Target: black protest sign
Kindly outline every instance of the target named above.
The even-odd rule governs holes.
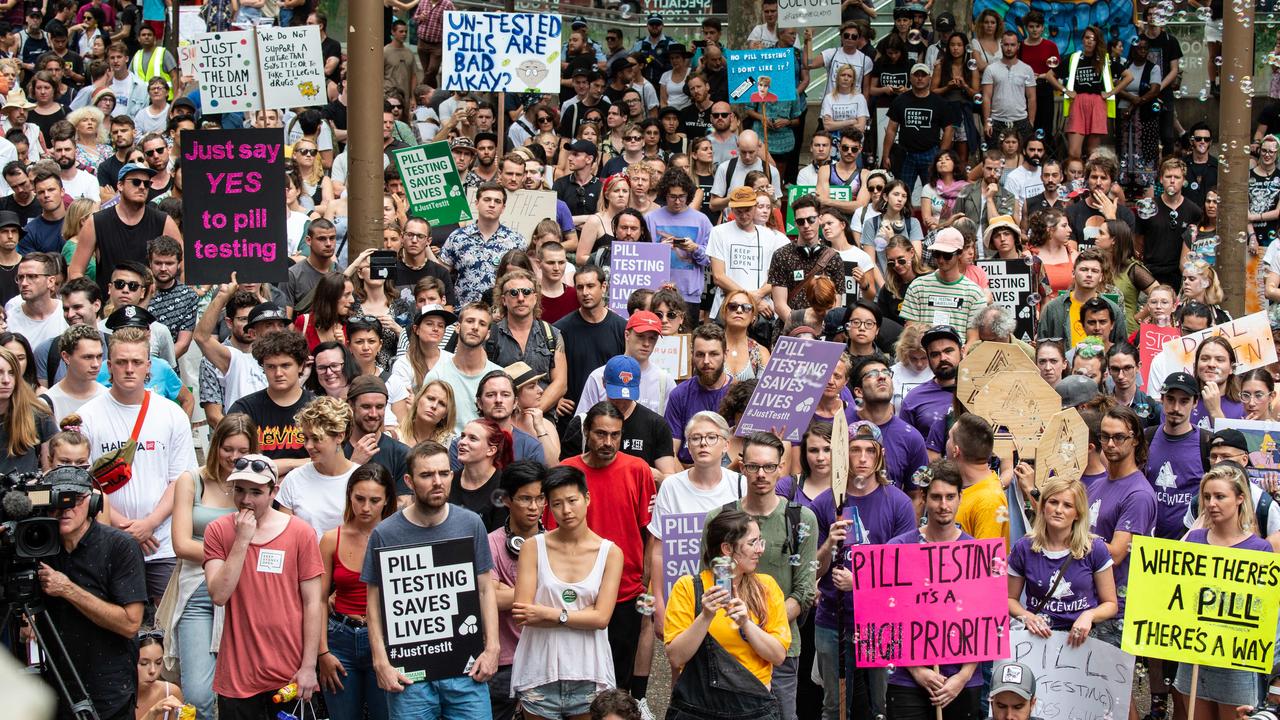
[[[989,288],[995,304],[1009,309],[1014,315],[1016,322],[1014,337],[1029,343],[1036,337],[1037,303],[1032,301],[1039,297],[1034,283],[1031,265],[1025,260],[1020,259],[1012,260],[993,259],[980,261],[978,265],[986,272],[989,280]]]
[[[484,649],[484,637],[473,555],[473,545],[471,539],[454,539],[427,544],[381,548],[376,550],[382,580],[381,593],[385,645],[391,665],[414,682],[464,676]]]
[[[195,285],[227,282],[234,271],[240,282],[286,282],[289,265],[287,247],[283,137],[278,129],[239,129],[235,130],[193,130],[182,133],[181,152],[184,183],[184,211],[185,279],[188,284]]]

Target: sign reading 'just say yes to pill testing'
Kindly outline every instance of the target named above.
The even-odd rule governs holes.
[[[551,94],[560,93],[560,64],[562,21],[560,15],[547,13],[520,13],[447,11],[444,15],[442,72],[444,89],[485,92],[507,92],[522,93],[532,91]]]

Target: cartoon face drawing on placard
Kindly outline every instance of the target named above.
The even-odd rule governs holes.
[[[313,82],[309,81],[300,84],[297,88],[303,97],[315,97],[319,92],[319,90]]]
[[[530,59],[519,64],[516,69],[516,73],[517,77],[526,82],[530,89],[536,89],[542,81],[548,76],[549,71],[545,63],[539,60]]]

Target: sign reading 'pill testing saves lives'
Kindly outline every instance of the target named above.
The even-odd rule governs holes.
[[[545,13],[519,13],[447,11],[444,16],[442,72],[445,90],[520,93],[534,91],[550,94],[560,93],[560,42],[562,31],[562,21],[560,15]]]
[[[1133,537],[1122,644],[1122,649],[1135,655],[1263,673],[1271,672],[1280,595],[1280,557],[1270,553],[1137,536]]]
[[[429,220],[433,226],[454,224],[472,219],[467,198],[462,186],[448,143],[442,141],[393,151],[392,158],[404,185],[409,205],[409,215]]]

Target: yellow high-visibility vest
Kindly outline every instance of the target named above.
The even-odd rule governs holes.
[[[149,83],[150,79],[157,76],[161,77],[168,83],[169,89],[168,99],[172,101],[176,89],[171,75],[164,70],[165,47],[158,46],[153,49],[151,57],[145,65],[142,61],[142,50],[137,51],[131,60],[131,71],[145,83]]]
[[[1067,78],[1066,89],[1074,92],[1074,83],[1079,62],[1082,56],[1082,51],[1076,51],[1069,56],[1068,74]],[[1104,52],[1104,61],[1102,73],[1104,92],[1109,93],[1113,90],[1113,83],[1109,68],[1109,54]],[[1112,119],[1116,118],[1116,103],[1114,94],[1106,99],[1107,107],[1107,117]],[[1064,117],[1068,117],[1072,101],[1064,92],[1063,99],[1063,111]]]

